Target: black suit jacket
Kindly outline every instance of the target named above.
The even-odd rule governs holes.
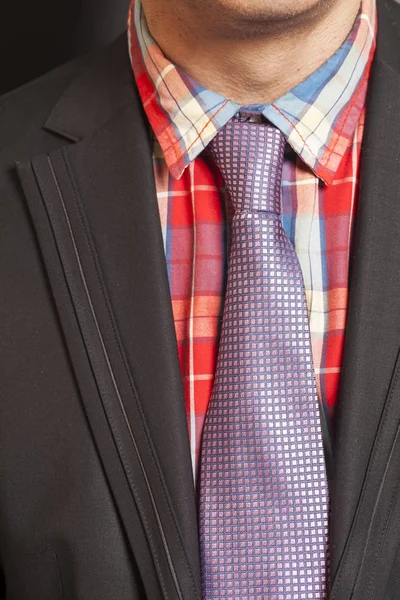
[[[154,180],[148,127],[133,79],[124,36],[103,52],[68,65],[6,97],[0,103],[0,555],[4,598],[11,600],[200,600],[200,575],[196,512],[186,419]],[[400,51],[398,11],[392,0],[379,0],[379,44],[370,83],[358,210],[351,256],[350,299],[333,466],[331,534],[332,547],[331,600],[398,600],[400,596]]]

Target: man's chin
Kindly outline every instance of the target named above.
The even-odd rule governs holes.
[[[293,29],[314,23],[324,17],[328,9],[336,2],[341,0],[183,0],[187,5],[192,7],[199,15],[212,13],[214,15],[213,28],[219,31],[221,38],[237,40],[253,39],[264,36],[277,34],[284,30]]]
[[[213,7],[217,9],[219,13],[223,11],[232,16],[235,14],[239,17],[249,20],[274,21],[287,20],[297,16],[304,15],[317,12],[331,5],[336,0],[212,0]],[[198,0],[190,0],[196,4]],[[205,5],[209,3],[200,0]]]

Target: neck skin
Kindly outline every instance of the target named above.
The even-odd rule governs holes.
[[[242,105],[270,103],[303,81],[332,56],[345,40],[352,28],[360,7],[360,0],[321,0],[317,6],[301,14],[280,19],[248,19],[227,13],[216,0],[142,0],[145,14],[151,35],[171,62],[182,68],[188,75],[208,89]]]

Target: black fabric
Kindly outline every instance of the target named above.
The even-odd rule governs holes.
[[[5,582],[5,597],[12,600],[74,598],[143,598],[143,588],[136,564],[116,511],[112,492],[103,472],[84,411],[45,271],[14,165],[16,157],[43,152],[65,144],[65,140],[45,132],[41,127],[50,110],[81,65],[73,64],[30,86],[24,92],[9,95],[1,102],[0,253],[1,292],[0,297],[0,398],[0,553]]]
[[[124,36],[107,50],[66,66],[0,100],[0,500],[0,558],[4,584],[0,597],[15,600],[47,599],[156,600],[200,600],[197,525],[185,411],[156,198],[147,123],[135,88]],[[369,93],[359,204],[351,256],[350,300],[335,447],[332,505],[332,600],[393,600],[398,597],[400,536],[399,350],[400,346],[400,249],[399,146],[400,76],[398,7],[389,0],[379,0],[379,41]]]
[[[400,180],[399,157],[400,123],[400,68],[399,53],[393,50],[399,46],[398,33],[391,27],[399,6],[379,4],[379,32],[376,59],[373,65],[367,102],[367,119],[362,151],[360,190],[351,252],[348,317],[338,404],[338,418],[334,460],[334,482],[332,498],[332,574],[334,578],[333,598],[375,598],[373,585],[365,584],[370,580],[384,584],[396,548],[384,547],[394,541],[400,526],[396,495],[398,483],[396,473],[400,472],[398,434],[400,415],[399,363],[400,317],[398,298],[400,283],[398,265],[400,261]],[[354,589],[348,584],[353,581]],[[389,535],[385,529],[390,526]]]

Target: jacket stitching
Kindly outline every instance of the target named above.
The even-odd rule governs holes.
[[[158,462],[153,449],[149,441],[145,419],[137,398],[137,392],[131,380],[131,376],[126,363],[125,355],[122,349],[114,320],[110,312],[109,301],[105,290],[103,281],[101,280],[98,268],[98,255],[94,245],[89,236],[86,225],[84,209],[80,199],[79,191],[71,171],[67,157],[64,150],[62,153],[64,164],[72,185],[75,203],[93,265],[99,287],[105,304],[114,338],[124,369],[132,395],[144,426],[145,439],[147,447],[153,459],[156,473],[169,515],[177,536],[178,541],[184,556],[193,588],[197,598],[198,597],[191,568],[186,556],[186,552],[183,545],[180,533],[176,525],[165,491],[165,485],[160,476]]]

